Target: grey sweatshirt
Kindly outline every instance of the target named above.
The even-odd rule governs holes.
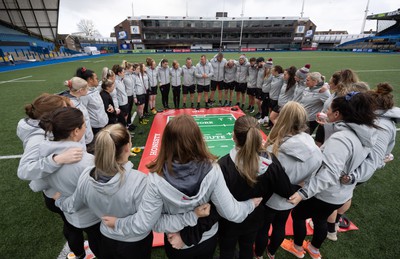
[[[91,89],[90,87],[86,96],[79,97],[82,103],[87,109],[89,115],[91,126],[91,127],[96,128],[102,128],[106,126],[108,122],[108,117],[104,109],[104,106],[103,101],[97,88],[96,87],[92,87]]]
[[[263,68],[258,68],[257,72],[256,83],[256,88],[261,89],[262,89],[262,86],[264,82],[264,77],[265,67],[261,67]]]
[[[129,71],[125,71],[125,74],[123,80],[125,87],[127,96],[133,96],[134,86],[134,79],[133,74],[134,72]]]
[[[77,186],[79,177],[88,166],[93,166],[94,162],[94,156],[84,151],[82,159],[79,162],[71,164],[65,164],[59,168],[56,172],[43,179],[49,184],[50,188],[56,190],[65,196],[69,196],[73,194]],[[80,209],[73,213],[63,213],[70,224],[78,228],[84,228],[92,226],[101,221],[88,207],[84,206],[80,208]],[[55,153],[61,153],[69,148],[81,146],[78,142],[66,141],[45,141],[40,144],[39,151],[40,149],[39,159]]]
[[[87,109],[85,105],[81,102],[80,98],[74,97],[76,96],[71,95],[69,91],[65,91],[60,94],[60,95],[68,97],[72,102],[74,104],[75,108],[79,109],[83,114],[86,125],[86,129],[84,137],[79,141],[83,144],[87,144],[91,143],[94,137],[91,124],[90,121],[90,117]]]
[[[238,61],[235,61],[235,65],[237,66],[237,72],[236,79],[238,83],[247,83],[248,75],[249,72],[248,72],[250,64],[249,62],[245,62],[241,65]]]
[[[46,157],[39,158],[39,146],[46,139],[44,130],[38,126],[39,120],[35,120],[27,118],[20,120],[17,127],[17,135],[23,143],[24,152],[20,160],[17,172],[18,177],[22,180],[27,180],[31,181],[30,186],[31,189],[36,192],[45,189],[49,187],[47,183],[41,179],[58,170],[62,165],[55,163],[53,159],[54,154],[51,154]],[[52,197],[56,191],[54,190],[49,190],[44,192],[48,197]]]
[[[318,170],[322,163],[322,154],[318,146],[316,146],[314,139],[308,134],[303,132],[284,139],[279,149],[278,157],[277,157],[289,178],[292,184],[297,185],[310,178],[312,174]],[[276,210],[288,210],[295,207],[284,198],[274,193],[270,199],[266,203],[267,206]],[[268,147],[271,152],[272,146]]]
[[[182,68],[180,67],[176,68],[178,69],[172,68],[170,68],[171,84],[171,86],[176,87],[181,86],[182,84],[181,80],[182,72]]]
[[[298,81],[296,84],[294,92],[293,101],[300,102],[303,96],[304,91],[306,88],[305,81],[301,80],[303,81]]]
[[[269,94],[270,99],[277,101],[278,100],[281,89],[284,82],[283,78],[283,74],[280,74],[276,76],[272,76],[271,87]]]
[[[192,211],[199,205],[212,201],[216,207],[219,214],[226,219],[236,222],[242,222],[254,209],[254,203],[250,200],[242,202],[237,202],[231,194],[227,187],[222,173],[218,164],[213,164],[209,172],[206,166],[191,166],[186,166],[185,173],[180,173],[176,180],[171,180],[172,175],[168,178],[171,182],[155,173],[148,174],[148,186],[144,195],[137,214],[122,219],[118,219],[114,230],[126,234],[134,232],[145,232],[152,228],[161,214],[175,215]],[[185,226],[185,222],[170,222],[170,225],[155,225],[154,230],[158,232],[178,232]],[[215,223],[209,231],[204,232],[200,243],[215,235],[218,229],[218,223]],[[184,182],[190,183],[181,191],[174,187]],[[184,193],[183,190],[188,190],[196,194],[190,196]]]
[[[250,88],[256,88],[257,84],[257,79],[258,71],[257,67],[253,66],[249,66],[251,65],[249,63],[248,76],[247,83],[248,81],[247,87]]]
[[[308,116],[308,121],[315,121],[316,119],[316,114],[320,112],[322,109],[325,101],[329,98],[330,94],[329,90],[323,91],[325,92],[320,93],[320,91],[323,86],[323,84],[319,84],[321,85],[317,85],[312,88],[306,87],[307,88],[303,91],[303,95],[301,101],[300,99],[300,104],[306,109]]]
[[[348,175],[353,172],[356,168],[360,166],[370,152],[376,141],[376,129],[363,125],[359,125],[352,123],[338,122],[334,124],[335,128],[335,133],[325,142],[321,148],[323,155],[323,160],[321,168],[306,182],[304,187],[297,191],[305,200],[314,196],[323,201],[332,204],[340,205],[352,198],[355,183],[348,185],[342,185],[339,178],[344,174]]]
[[[142,75],[141,73],[138,74],[136,73],[133,74],[134,82],[134,90],[133,95],[135,99],[137,96],[138,95],[142,95],[146,94],[147,89],[146,88],[146,82],[144,81],[148,80],[148,79],[147,75],[143,76]]]
[[[123,80],[124,79],[117,75],[116,74],[115,81],[115,88],[111,95],[112,97],[114,92],[115,92],[117,99],[118,107],[121,106],[126,105],[128,102],[128,96],[126,92],[126,88],[124,84]],[[114,102],[114,97],[113,100]],[[115,105],[115,102],[114,103]]]
[[[149,86],[152,87],[156,87],[158,84],[158,67],[154,68],[156,69],[151,69],[151,67],[148,67],[147,69],[147,73],[149,80]]]
[[[170,83],[170,78],[169,67],[164,68],[160,66],[159,66],[157,70],[157,76],[158,80],[160,83],[160,85],[165,85]]]
[[[71,213],[81,209],[83,207],[88,206],[91,211],[99,218],[105,215],[112,215],[118,217],[124,217],[136,213],[147,185],[147,179],[146,175],[132,168],[133,164],[128,161],[124,166],[125,170],[125,174],[118,173],[107,182],[102,182],[94,179],[91,173],[94,168],[93,166],[86,168],[79,179],[78,185],[75,192],[71,196],[67,197],[63,196],[56,201],[56,205],[63,211]],[[150,230],[139,234],[132,234],[123,236],[109,228],[102,222],[100,228],[101,233],[105,236],[111,239],[127,242],[133,242],[141,240],[149,234]]]
[[[193,65],[189,68],[185,65],[183,65],[182,68],[183,80],[183,84],[184,86],[188,86],[195,85],[196,83],[195,70],[196,70],[194,66]]]
[[[212,66],[210,62],[207,62],[204,66],[201,62],[197,64],[196,67],[195,75],[197,79],[197,84],[203,86],[205,86],[210,85],[211,79],[211,78],[214,74],[214,72]],[[209,77],[204,78],[201,76],[204,74],[205,74]]]
[[[385,167],[384,158],[391,153],[394,147],[396,138],[396,123],[400,118],[400,108],[395,107],[391,109],[386,111],[377,111],[378,117],[376,124],[381,128],[377,130],[377,138],[376,142],[367,158],[361,164],[352,174],[356,182],[365,182],[370,179],[376,170]]]
[[[288,91],[286,91],[287,87],[287,81],[284,81],[284,83],[282,86],[279,97],[278,98],[278,105],[279,107],[283,107],[287,102],[292,101],[294,94],[294,90],[295,92],[296,85],[292,86]]]
[[[237,68],[234,64],[234,66],[230,68],[226,66],[224,72],[225,70],[224,81],[226,83],[230,83],[236,81],[236,78]]]
[[[271,89],[271,85],[273,76],[271,74],[270,76],[266,78],[264,76],[264,80],[262,86],[262,92],[265,93],[269,93]]]
[[[227,62],[228,61],[224,58],[223,58],[220,63],[216,58],[216,56],[214,56],[210,61],[210,63],[212,67],[214,72],[212,76],[211,75],[211,80],[220,82],[224,80],[224,75],[225,71],[224,68]]]

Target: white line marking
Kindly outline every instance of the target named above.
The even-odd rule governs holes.
[[[20,158],[23,156],[21,155],[11,155],[7,156],[0,156],[0,160],[5,159],[11,159]]]
[[[12,82],[19,80],[29,78],[33,76],[31,75],[29,76],[23,77],[10,80],[6,81],[0,81],[0,85],[1,84]]]
[[[42,82],[47,80],[17,80],[19,81],[8,82],[10,83],[14,83],[27,82]]]
[[[92,63],[98,63],[106,61],[104,59],[102,60],[95,61]]]
[[[356,70],[354,71],[360,73],[367,72],[399,72],[400,70],[400,69],[388,69],[384,70]]]

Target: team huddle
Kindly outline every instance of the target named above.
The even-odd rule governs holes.
[[[74,77],[64,83],[68,89],[59,94],[42,94],[25,107],[27,117],[19,121],[16,132],[23,144],[24,152],[18,168],[18,178],[29,181],[30,189],[36,192],[42,192],[47,209],[59,215],[63,221],[63,233],[71,250],[77,258],[85,258],[84,233],[88,236],[90,248],[97,258],[151,258],[153,231],[164,233],[164,248],[168,258],[213,258],[218,244],[220,258],[273,258],[280,247],[301,259],[307,253],[314,259],[322,258],[320,249],[326,238],[336,242],[342,215],[349,209],[356,186],[369,180],[375,172],[393,159],[392,152],[395,144],[396,123],[400,116],[400,108],[394,107],[393,88],[389,83],[380,83],[373,90],[350,69],[334,72],[327,83],[319,72],[311,72],[309,63],[299,69],[293,66],[285,69],[262,57],[249,59],[243,54],[236,60],[225,60],[221,52],[208,60],[204,54],[195,66],[190,57],[182,67],[174,60],[170,69],[167,58],[158,63],[150,57],[140,64],[125,62],[102,70],[100,81],[95,72],[84,67],[78,68]],[[169,109],[169,93],[172,89],[174,109],[200,109],[202,97],[206,110],[216,106],[235,106],[248,113],[236,119],[233,130],[234,148],[227,154],[219,158],[210,153],[199,127],[190,115],[182,114],[168,122],[163,133],[158,157],[147,165],[150,173],[146,174],[134,169],[130,160],[134,117],[132,111],[135,104],[140,124],[147,124],[149,115]],[[290,213],[293,220],[294,239],[285,239],[285,226]],[[306,224],[312,224],[314,231],[311,240],[306,240]],[[262,125],[270,130],[265,144],[260,131]],[[160,89],[163,109],[157,109],[156,99]]]

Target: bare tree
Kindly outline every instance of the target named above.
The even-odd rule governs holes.
[[[84,34],[87,36],[101,36],[101,35],[97,29],[96,29],[93,21],[91,20],[81,19],[77,25],[77,26],[80,32],[86,33]]]

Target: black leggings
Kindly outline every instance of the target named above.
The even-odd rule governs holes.
[[[179,259],[183,258],[188,259],[213,259],[213,257],[217,244],[217,234],[212,237],[190,248],[184,249],[174,249],[169,242],[167,237],[168,236],[164,235],[164,246],[166,254],[169,259]]]
[[[228,259],[235,258],[234,253],[235,255],[236,245],[238,242],[239,246],[239,259],[253,259],[253,245],[256,238],[257,230],[251,229],[249,231],[245,232],[238,233],[233,235],[232,234],[225,236],[219,236],[220,259]]]
[[[333,211],[341,207],[343,204],[338,205],[334,204],[327,203],[316,198],[314,197],[309,199],[301,202],[292,210],[293,225],[294,237],[294,243],[299,246],[302,246],[304,240],[306,235],[306,219],[311,217],[313,221],[314,225],[314,233],[312,238],[311,243],[314,247],[319,249],[324,241],[327,235],[327,218],[331,215]]]
[[[125,242],[112,239],[108,238],[109,237],[102,236],[102,246],[101,250],[103,258],[108,259],[132,259],[130,258],[150,259],[151,257],[152,246],[153,238],[153,232],[150,232],[148,236],[143,239],[139,241],[133,242]]]
[[[172,87],[173,93],[173,100],[175,108],[179,108],[180,102],[180,97],[181,87],[179,86],[174,86]]]
[[[86,232],[88,236],[89,246],[92,251],[98,258],[102,258],[100,255],[100,247],[101,239],[100,226],[100,222],[94,225],[87,228],[77,228],[70,224],[66,219],[63,212],[59,208],[55,206],[55,202],[53,199],[49,198],[43,194],[46,207],[51,211],[60,215],[64,223],[63,230],[64,237],[65,237],[71,250],[75,255],[79,256],[85,254],[84,245],[84,239],[83,232]]]
[[[170,88],[170,84],[160,85],[160,89],[162,96],[162,104],[164,108],[165,108],[169,107],[168,103]]]
[[[269,93],[263,93],[261,109],[261,118],[265,118],[264,117],[269,115],[269,105],[270,107],[269,100],[270,100],[269,97]]]
[[[255,244],[255,256],[262,256],[267,246],[268,245],[268,252],[273,255],[275,254],[285,237],[285,230],[286,222],[291,210],[285,210],[281,211],[275,210],[265,205],[265,211],[264,222],[262,226],[259,230],[256,237]],[[269,244],[268,243],[268,237],[269,232],[271,224],[273,228]]]

